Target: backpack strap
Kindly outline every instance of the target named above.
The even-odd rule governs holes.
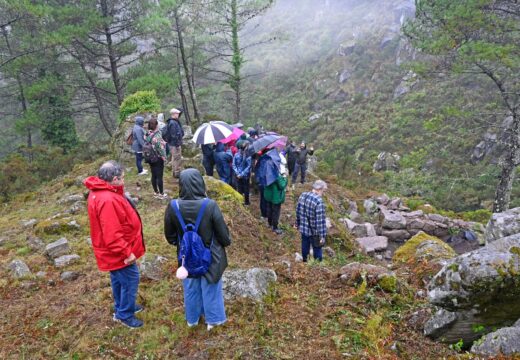
[[[177,217],[181,225],[183,232],[186,232],[186,225],[182,216],[180,212],[177,200],[172,200],[171,202],[171,206],[174,210]]]
[[[209,199],[207,198],[206,197],[203,201],[196,220],[195,227],[194,231],[197,232],[204,213],[205,209],[209,202]]]

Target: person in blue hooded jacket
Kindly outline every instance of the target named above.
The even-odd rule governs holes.
[[[244,196],[244,205],[249,205],[249,186],[251,170],[251,156],[247,155],[247,150],[249,142],[245,141],[238,144],[239,152],[234,155],[232,165],[233,171],[237,179],[237,184],[238,192]]]
[[[140,116],[135,116],[135,124],[132,131],[133,140],[132,145],[132,150],[134,151],[136,158],[136,166],[138,171],[138,175],[144,175],[148,172],[145,168],[144,170],[142,165],[143,155],[143,150],[145,134],[144,125],[144,117]]]
[[[214,155],[214,158],[217,171],[219,175],[220,180],[230,185],[231,179],[231,163],[233,158],[230,150],[225,151],[225,145],[222,143],[217,143]]]

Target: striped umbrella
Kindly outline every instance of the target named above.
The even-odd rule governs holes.
[[[232,134],[233,130],[232,126],[224,122],[220,121],[210,121],[209,123],[205,123],[200,126],[195,132],[193,138],[193,142],[200,144],[210,144],[218,142],[218,141],[226,138]]]

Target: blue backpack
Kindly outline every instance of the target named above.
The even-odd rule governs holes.
[[[202,239],[198,233],[199,226],[206,207],[209,202],[209,199],[204,199],[196,219],[195,225],[191,224],[186,225],[180,212],[177,200],[172,200],[171,205],[175,212],[178,220],[182,227],[183,233],[182,240],[179,235],[179,247],[178,260],[187,270],[190,277],[200,277],[208,271],[212,258],[210,248],[206,247]]]

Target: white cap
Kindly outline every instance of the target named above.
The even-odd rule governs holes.
[[[181,111],[176,108],[172,108],[170,111],[170,114],[179,113],[181,113]]]

